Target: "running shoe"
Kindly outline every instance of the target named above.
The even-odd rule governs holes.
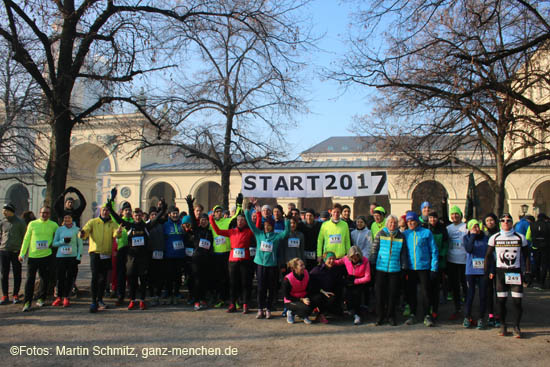
[[[64,298],[63,301],[63,307],[69,307],[70,305],[70,303],[69,298]]]
[[[513,330],[513,334],[515,338],[519,338],[518,339],[522,337],[522,334],[520,329],[519,326],[514,326]]]
[[[128,305],[128,310],[136,309],[137,307],[137,302],[135,300],[131,300]]]
[[[89,311],[91,313],[97,313],[98,309],[98,307],[96,303],[92,303],[90,306]]]
[[[9,303],[10,301],[9,302],[9,297],[7,296],[2,296],[1,300],[0,301],[0,305],[5,305]]]
[[[452,294],[448,294],[447,297],[447,301],[452,301],[453,299],[453,298]]]
[[[13,295],[13,304],[17,304],[21,302],[18,295]]]
[[[493,317],[489,317],[487,323],[487,327],[495,327],[495,319]]]
[[[256,317],[256,319],[262,319],[264,317],[264,313],[263,310],[258,310]]]
[[[236,309],[235,304],[231,303],[233,304],[230,304],[226,312],[229,313],[237,312],[236,311]]]
[[[199,302],[195,302],[194,305],[194,309],[195,311],[199,311],[201,309],[200,304]]]
[[[146,310],[147,306],[146,308],[146,304],[145,301],[139,301],[139,306],[140,310]]]
[[[501,324],[500,319],[496,318],[495,319],[495,323],[494,327],[496,328],[500,328],[501,326]]]
[[[293,315],[292,311],[287,311],[286,314],[286,319],[288,324],[293,324],[295,321],[294,315]]]
[[[100,300],[97,302],[98,308],[98,310],[104,310],[108,308],[108,306],[102,301],[104,300]]]
[[[405,325],[413,325],[415,322],[415,316],[414,314],[410,314],[409,318],[405,321]]]
[[[313,324],[312,323],[312,322],[307,315],[303,320],[304,324],[309,325]],[[290,312],[289,310],[288,312]]]
[[[247,314],[249,311],[248,306],[247,304],[243,304],[243,309],[242,313],[245,314]]]
[[[43,307],[45,306],[45,302],[44,299],[39,298],[36,302],[36,305],[39,307]]]
[[[30,302],[26,302],[24,305],[24,306],[22,310],[22,312],[29,312],[31,308],[31,304]]]
[[[411,310],[409,305],[407,304],[406,304],[404,309],[403,316],[405,317],[409,317],[411,314]]]
[[[208,305],[206,301],[200,301],[200,309],[204,309],[208,308]]]
[[[433,320],[436,320],[438,318],[438,314],[436,312],[432,312],[431,315]]]
[[[485,329],[486,325],[484,320],[482,319],[484,318],[480,318],[477,323],[477,328],[478,330],[482,330]]]
[[[52,306],[62,306],[62,299],[59,297],[57,297],[52,304]]]
[[[499,335],[502,336],[506,336],[507,334],[507,329],[506,325],[502,324],[500,327]]]
[[[458,319],[459,317],[459,311],[456,311],[450,315],[449,320],[453,321]]]
[[[214,308],[219,308],[223,307],[225,303],[223,302],[225,301],[220,301],[214,305]]]
[[[430,315],[426,315],[424,319],[424,325],[427,327],[433,327],[434,323],[431,316]]]
[[[236,310],[240,310],[241,309],[241,305],[237,302],[235,302],[235,304]]]
[[[285,307],[282,312],[281,315],[282,317],[286,317],[287,313],[287,311],[286,307]]]
[[[272,315],[271,311],[268,309],[266,309],[265,312],[265,318],[267,319],[271,319]]]
[[[360,325],[361,323],[361,319],[359,315],[355,314],[354,317],[354,325]]]
[[[383,324],[383,320],[377,320],[374,325],[377,326],[382,326]]]
[[[466,328],[472,327],[471,326],[471,320],[468,318],[464,318],[463,323],[463,327]]]
[[[323,323],[324,324],[328,324],[329,322],[325,316],[323,315],[325,314],[320,313],[319,315],[318,313],[318,318],[319,322]]]

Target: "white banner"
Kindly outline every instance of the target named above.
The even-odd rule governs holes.
[[[388,195],[387,180],[387,175],[386,171],[360,171],[358,172],[303,173],[292,174],[292,173],[283,174],[277,173],[246,173],[242,175],[242,192],[245,197],[283,197],[304,198],[308,197],[359,196],[384,195]]]

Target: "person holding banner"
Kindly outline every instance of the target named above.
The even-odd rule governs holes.
[[[336,203],[333,206],[330,219],[322,223],[319,234],[317,244],[317,258],[320,260],[326,252],[334,252],[337,259],[344,257],[350,249],[350,234],[348,225],[340,217],[342,208],[340,204]]]
[[[289,233],[289,221],[285,219],[285,230],[280,233],[274,233],[274,220],[270,217],[265,218],[263,231],[257,228],[252,220],[250,210],[245,211],[245,217],[249,227],[253,232],[256,239],[257,249],[254,262],[257,266],[257,273],[256,273],[258,285],[258,310],[257,319],[265,318],[270,319],[273,302],[277,292],[278,268],[278,260],[277,253],[280,243]]]

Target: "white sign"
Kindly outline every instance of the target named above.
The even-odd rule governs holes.
[[[387,175],[386,171],[361,171],[359,172],[304,173],[290,174],[268,173],[246,173],[242,175],[242,192],[245,197],[287,197],[300,198],[311,197],[358,196],[388,195],[387,179]]]

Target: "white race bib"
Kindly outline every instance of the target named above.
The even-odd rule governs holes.
[[[255,257],[256,253],[256,248],[254,247],[250,247],[249,252],[250,252],[250,256],[253,257]]]
[[[36,249],[39,250],[43,250],[48,249],[48,241],[36,241]]]
[[[100,259],[103,260],[110,259],[111,257],[111,255],[101,254],[100,255]]]
[[[173,249],[177,251],[178,250],[180,250],[184,248],[184,244],[183,241],[179,240],[172,242],[173,246]]]
[[[505,284],[512,285],[521,285],[521,274],[519,273],[505,273]]]
[[[222,236],[217,236],[215,240],[215,244],[218,246],[225,245],[226,243],[226,237]]]
[[[472,261],[472,265],[474,269],[484,269],[484,258],[473,258]]]
[[[190,257],[193,256],[194,250],[193,248],[185,248],[185,255]]]
[[[314,251],[304,251],[304,255],[306,259],[311,260],[315,260],[316,258],[316,252]]]
[[[260,250],[264,252],[272,252],[273,250],[273,244],[271,242],[261,241]]]
[[[342,239],[341,234],[332,234],[334,235],[329,235],[329,244],[340,244],[342,243]]]
[[[236,258],[240,259],[245,258],[245,249],[243,248],[237,248],[233,249],[233,257]]]
[[[300,239],[298,238],[289,238],[288,241],[288,247],[291,248],[299,248],[300,244]]]
[[[144,246],[145,244],[144,237],[142,236],[138,236],[140,237],[133,237],[132,240],[132,246],[135,247]]]
[[[152,255],[152,259],[160,260],[163,259],[163,251],[159,250],[154,250],[156,251],[153,251]]]
[[[211,245],[210,241],[209,241],[205,239],[200,239],[199,243],[199,247],[204,249],[209,250]]]
[[[63,246],[59,248],[62,255],[72,255],[72,246]]]

